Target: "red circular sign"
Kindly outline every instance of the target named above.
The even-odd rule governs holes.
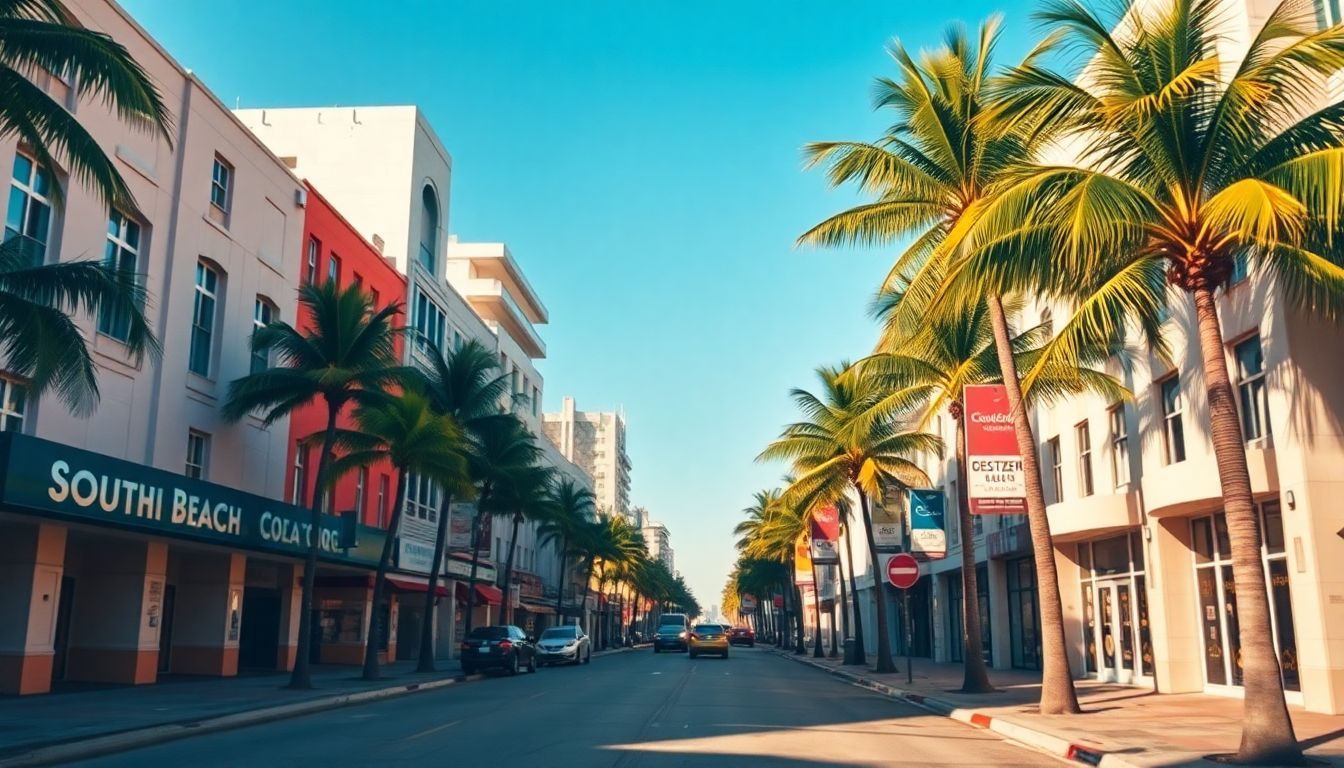
[[[891,556],[888,560],[886,566],[887,578],[892,585],[899,589],[907,589],[915,585],[920,576],[919,562],[911,555],[906,553],[902,553]]]

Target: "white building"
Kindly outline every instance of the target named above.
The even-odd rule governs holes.
[[[544,432],[558,448],[563,456],[592,475],[598,510],[630,517],[630,476],[631,464],[626,451],[625,420],[621,412],[589,412],[576,410],[574,397],[563,397],[561,411],[544,415]]]
[[[668,568],[669,572],[675,573],[673,549],[670,544],[670,534],[666,526],[662,523],[649,518],[641,530],[649,555],[652,559],[660,561]]]

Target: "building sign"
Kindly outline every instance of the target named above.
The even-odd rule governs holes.
[[[399,538],[396,553],[396,566],[399,571],[428,575],[431,569],[434,547],[416,539]],[[439,574],[464,579],[470,578],[471,565],[469,559],[462,560],[445,553],[444,566]],[[477,581],[481,583],[492,583],[495,579],[495,569],[492,563],[484,560],[478,563],[477,574]]]
[[[901,549],[902,543],[903,522],[901,518],[899,503],[894,500],[887,502],[879,502],[874,498],[871,504],[870,513],[872,525],[871,535],[874,545],[878,551],[897,551]]]
[[[940,559],[946,556],[945,507],[945,497],[940,489],[911,489],[909,493],[911,530],[911,554],[924,559]]]
[[[967,451],[967,485],[971,514],[1022,514],[1026,513],[1025,496],[1025,477],[1005,388],[1001,385],[973,385],[964,388],[964,411]]]
[[[794,563],[795,573],[794,581],[796,585],[813,584],[812,565],[807,532],[799,535],[795,543]]]
[[[464,551],[471,549],[471,530],[472,522],[476,513],[476,505],[471,503],[453,502],[450,506],[450,528],[448,545],[450,549]]]
[[[309,510],[229,488],[25,435],[0,433],[0,503],[35,514],[236,548],[302,557],[307,553],[309,542],[316,538],[324,560],[376,566],[383,540],[382,530],[360,526],[357,546],[342,550],[342,519],[323,514],[318,530],[311,530]]]
[[[815,565],[826,565],[839,563],[838,539],[839,535],[839,513],[836,505],[825,505],[813,510],[811,518],[811,559]]]
[[[740,601],[740,612],[745,613],[750,613],[755,611],[757,606],[756,596],[750,594],[742,594]]]

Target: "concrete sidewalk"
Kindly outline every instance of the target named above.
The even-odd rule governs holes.
[[[61,763],[186,737],[437,688],[482,678],[482,674],[463,678],[457,660],[443,660],[435,674],[416,673],[414,660],[382,666],[382,680],[362,681],[359,667],[321,665],[313,668],[314,690],[287,690],[288,673],[248,675],[231,678],[165,676],[154,686],[66,686],[46,696],[0,696],[0,768]],[[622,648],[592,653],[594,659],[634,649]]]
[[[775,651],[782,656],[844,678],[853,683],[904,700],[967,723],[992,730],[1007,737],[1064,758],[1090,765],[1141,768],[1218,765],[1202,759],[1205,754],[1235,752],[1240,736],[1243,703],[1238,699],[1197,694],[1156,694],[1140,689],[1090,681],[1077,681],[1076,689],[1085,714],[1070,716],[1046,716],[1038,713],[1040,675],[1021,671],[990,670],[990,678],[999,691],[991,694],[964,694],[956,692],[962,681],[962,665],[913,660],[913,682],[907,684],[903,658],[896,661],[901,673],[878,675],[868,667],[842,666],[838,660]],[[1290,706],[1296,736],[1307,748],[1310,756],[1326,764],[1344,766],[1344,717],[1311,713]]]

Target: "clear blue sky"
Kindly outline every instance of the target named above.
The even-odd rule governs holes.
[[[974,24],[999,9],[1008,25],[999,63],[1018,58],[1034,30],[1024,0],[927,2],[685,0],[542,2],[400,0],[379,4],[341,0],[238,0],[206,6],[179,0],[123,0],[130,13],[227,103],[249,107],[418,103],[455,159],[449,225],[463,239],[507,241],[551,312],[543,370],[548,410],[570,393],[585,410],[626,409],[635,501],[669,526],[679,568],[705,607],[716,603],[734,556],[731,531],[754,490],[776,484],[783,468],[754,464],[755,454],[795,415],[787,395],[790,386],[811,386],[813,367],[862,354],[875,336],[866,305],[888,262],[891,251],[810,251],[792,247],[801,230],[856,200],[849,192],[829,191],[821,174],[802,172],[800,147],[810,140],[875,138],[889,122],[869,108],[872,79],[894,71],[883,47],[895,35],[912,48],[936,46],[949,20]]]

